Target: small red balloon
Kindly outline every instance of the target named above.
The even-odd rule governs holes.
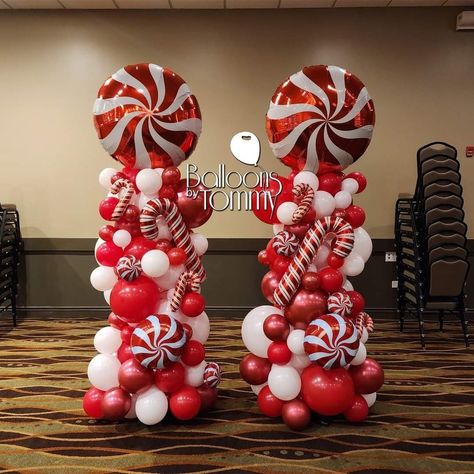
[[[202,343],[196,340],[189,340],[184,347],[181,357],[182,362],[186,365],[190,366],[194,366],[200,364],[204,360],[205,356],[205,349]]]
[[[327,293],[332,293],[338,291],[342,287],[343,281],[343,276],[341,272],[336,269],[329,267],[321,269],[318,273],[320,280],[320,284],[322,290],[329,292]]]
[[[369,409],[366,400],[360,395],[355,395],[351,405],[343,414],[346,419],[350,422],[362,422],[367,418]]]
[[[190,292],[185,294],[182,300],[181,305],[181,310],[183,314],[189,317],[196,317],[200,315],[204,311],[206,303],[204,297],[200,293],[194,292]]]
[[[188,189],[186,179],[182,179],[177,185],[176,188],[177,198],[176,203],[188,228],[195,228],[204,224],[211,217],[213,210],[210,204],[209,197],[209,190],[202,184],[197,185],[197,181],[192,179],[189,180],[191,189],[193,193],[192,197],[187,196]]]
[[[368,394],[376,392],[381,388],[384,382],[384,371],[378,362],[368,356],[362,364],[354,366],[351,365],[349,369],[349,373],[352,378],[356,392],[360,394]]]
[[[263,295],[270,303],[274,303],[273,295],[274,291],[278,286],[280,279],[276,272],[272,271],[268,271],[264,276],[261,283],[261,290]]]
[[[162,177],[162,181],[164,185],[174,185],[178,184],[181,178],[181,174],[179,169],[176,167],[172,166],[164,169],[161,176]]]
[[[340,219],[346,220],[346,209],[335,209],[332,215],[332,216],[342,218]]]
[[[157,387],[161,390],[166,393],[174,392],[183,387],[185,379],[185,370],[181,363],[176,362],[171,365],[163,369],[157,369],[155,372],[155,383]]]
[[[139,223],[138,221],[130,222],[129,222],[125,219],[121,219],[115,223],[115,230],[125,230],[129,232],[131,234],[132,238],[135,238],[141,236],[141,232]]]
[[[98,234],[101,239],[105,241],[112,241],[113,235],[115,231],[114,227],[110,225],[103,225],[99,230]]]
[[[286,308],[284,313],[290,324],[294,326],[301,324],[304,328],[314,319],[326,313],[327,311],[327,295],[323,292],[319,290],[309,291],[301,287],[296,293]]]
[[[273,262],[271,263],[270,268],[274,272],[281,277],[286,271],[292,260],[288,257],[282,256],[277,256]]]
[[[284,226],[284,230],[285,230],[295,235],[300,241],[304,238],[308,231],[310,226],[310,224],[304,223],[297,223],[299,224],[287,225]]]
[[[189,420],[197,415],[201,407],[201,398],[199,393],[196,388],[189,386],[185,386],[175,392],[173,392],[169,399],[169,405],[171,413],[179,420]]]
[[[130,243],[124,250],[124,255],[131,255],[135,257],[140,261],[144,254],[150,250],[155,249],[156,245],[155,241],[149,240],[142,236],[140,236],[132,239]]]
[[[360,227],[364,224],[366,217],[365,212],[360,206],[352,205],[345,209],[346,213],[346,218],[347,222],[351,225],[353,229]]]
[[[214,407],[217,400],[217,389],[209,386],[206,384],[204,384],[197,388],[197,390],[201,399],[201,407],[200,412],[206,412],[210,410]]]
[[[349,290],[351,291],[347,291],[347,293],[352,303],[352,306],[351,315],[356,316],[365,309],[365,300],[362,294],[354,290]]]
[[[319,182],[318,191],[325,191],[329,193],[334,196],[338,192],[341,190],[342,185],[342,181],[344,177],[343,173],[331,172],[319,176]]]
[[[154,383],[154,375],[152,370],[144,367],[134,358],[131,358],[122,363],[118,373],[118,378],[120,386],[129,393],[135,393],[150,386]]]
[[[243,379],[248,383],[252,385],[260,385],[264,383],[268,380],[268,376],[271,369],[271,364],[268,359],[259,357],[253,354],[248,354],[241,360],[239,368],[240,368],[240,373]]]
[[[357,182],[359,186],[356,194],[360,193],[364,191],[367,185],[367,180],[365,176],[362,173],[358,172],[352,172],[345,176],[345,178],[351,178],[357,181]]]
[[[314,272],[307,272],[303,275],[302,280],[302,284],[303,288],[309,291],[313,291],[317,290],[320,286],[320,279],[318,273]]]
[[[125,221],[130,222],[134,222],[138,220],[140,215],[140,211],[138,207],[134,205],[128,205],[127,209],[125,210],[124,217]]]
[[[103,412],[103,417],[107,419],[121,419],[127,414],[131,407],[131,399],[130,394],[121,388],[113,388],[105,392],[101,403],[101,407]]]
[[[285,341],[288,336],[290,331],[290,327],[289,323],[285,317],[279,314],[270,314],[264,321],[263,326],[263,330],[265,334],[270,340],[275,341]]]
[[[311,412],[309,408],[303,400],[299,399],[295,399],[284,403],[282,410],[282,418],[284,423],[291,429],[295,431],[299,431],[303,430],[308,427],[311,421]]]
[[[170,265],[175,266],[177,266],[185,263],[187,259],[187,255],[184,249],[179,247],[172,247],[167,253],[167,255],[169,259]]]
[[[114,267],[117,263],[119,259],[124,255],[123,250],[112,242],[105,242],[98,246],[95,253],[97,261],[102,265],[110,267]]]
[[[177,194],[173,186],[169,185],[163,185],[160,189],[158,193],[158,197],[168,199],[172,201],[175,201],[177,197]]]
[[[124,344],[130,344],[130,341],[131,335],[133,332],[134,328],[128,325],[125,325],[121,330],[121,338]]]
[[[136,187],[136,177],[140,170],[140,169],[135,168],[130,166],[125,166],[127,167],[122,168],[121,172],[125,177],[127,179],[135,186],[135,189],[138,193],[138,189]]]
[[[112,220],[112,216],[115,209],[115,208],[119,202],[119,199],[115,197],[107,197],[100,202],[99,207],[99,213],[102,218],[107,221],[111,221]]]
[[[103,411],[101,406],[102,402],[105,392],[96,388],[97,387],[91,387],[85,394],[83,398],[83,408],[85,413],[92,418],[99,419],[104,417]]]
[[[327,264],[332,268],[337,269],[343,266],[344,262],[344,258],[341,257],[332,252],[328,255],[327,260]]]
[[[272,237],[267,244],[266,248],[267,256],[269,264],[273,263],[273,262],[278,256],[278,255],[273,248],[273,243],[274,239]]]
[[[265,265],[269,265],[270,262],[268,256],[268,252],[265,250],[263,250],[259,252],[257,258],[259,263]]]
[[[157,243],[156,241],[156,246],[155,248],[164,252],[165,253],[166,253],[173,248],[171,243],[170,240],[166,239],[158,239]]]
[[[120,330],[121,329],[126,326],[127,326],[127,323],[119,318],[115,313],[111,312],[110,313],[108,317],[108,323],[113,327]]]
[[[133,353],[132,353],[130,345],[125,343],[122,343],[117,352],[117,357],[121,363],[123,363],[127,360],[133,357]]]
[[[284,365],[290,361],[292,354],[287,345],[286,342],[274,341],[269,346],[267,350],[268,360],[273,364]]]
[[[273,394],[267,384],[266,386],[261,389],[258,395],[257,402],[260,410],[265,416],[272,417],[277,417],[281,416],[284,402],[273,395]]]

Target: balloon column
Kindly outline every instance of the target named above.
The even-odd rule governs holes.
[[[106,168],[99,174],[99,181],[108,194],[99,205],[99,213],[106,223],[100,229],[95,254],[98,265],[92,272],[90,280],[93,287],[102,292],[111,309],[107,325],[95,334],[94,345],[98,353],[88,364],[88,377],[92,386],[84,396],[83,405],[85,411],[90,417],[112,419],[137,418],[146,425],[158,424],[169,411],[179,420],[187,420],[212,407],[216,399],[220,374],[219,365],[205,362],[205,344],[209,334],[209,322],[200,288],[206,274],[200,260],[208,245],[206,237],[194,230],[210,218],[211,208],[204,209],[204,201],[186,197],[186,184],[177,166],[193,152],[201,130],[201,118],[199,106],[186,83],[171,70],[152,64],[138,64],[120,69],[107,80],[100,89],[93,108],[95,126],[102,145],[124,167],[120,169]]]
[[[276,198],[275,214],[260,208],[253,211],[262,221],[273,224],[274,236],[258,256],[259,262],[270,267],[261,284],[262,293],[270,304],[258,307],[249,312],[242,324],[242,340],[250,353],[240,362],[240,373],[258,397],[258,405],[262,413],[271,417],[281,417],[290,428],[300,430],[309,425],[312,412],[322,416],[343,415],[348,421],[357,422],[365,419],[384,380],[383,370],[375,360],[367,357],[365,344],[373,327],[372,319],[364,310],[364,297],[353,288],[348,278],[361,274],[372,250],[371,239],[363,227],[365,216],[364,210],[353,203],[354,195],[366,189],[366,179],[360,172],[353,172],[346,175],[342,171],[361,156],[369,144],[375,120],[374,105],[365,87],[357,77],[342,68],[331,66],[310,66],[294,74],[278,87],[271,101],[266,119],[266,130],[273,153],[293,170],[287,178],[280,177],[282,192],[276,197],[274,188],[267,191]]]

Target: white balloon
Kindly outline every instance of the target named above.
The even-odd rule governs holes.
[[[159,216],[156,222],[158,229],[159,237],[157,238],[161,239],[165,239],[172,240],[172,236],[168,226],[163,216]]]
[[[115,231],[113,235],[113,239],[112,239],[114,244],[119,247],[124,248],[130,243],[132,238],[130,233],[127,230],[121,229]]]
[[[355,179],[351,178],[346,178],[342,181],[342,185],[341,187],[343,191],[347,191],[351,194],[353,194],[357,193],[359,187],[358,183]]]
[[[284,230],[284,224],[276,223],[278,224],[273,224],[272,228],[273,232],[274,236],[275,235]]]
[[[168,290],[174,287],[179,277],[185,270],[185,266],[181,265],[173,266],[171,265],[166,273],[158,278],[154,278],[154,280],[161,290]]]
[[[319,248],[314,259],[313,258],[313,263],[315,264],[317,269],[320,270],[328,266],[327,261],[328,256],[331,252],[331,247],[325,244],[324,244],[319,247]]]
[[[272,341],[264,334],[263,328],[263,324],[266,318],[271,314],[277,314],[284,315],[281,309],[268,305],[262,305],[251,310],[246,316],[243,321],[241,329],[242,337],[244,344],[249,351],[258,356],[266,358],[267,356],[267,350]]]
[[[352,201],[352,196],[349,192],[345,191],[338,191],[334,197],[336,206],[336,208],[341,209],[345,209],[351,205]]]
[[[306,354],[293,354],[292,358],[290,360],[289,365],[290,365],[300,372],[302,372],[304,368],[305,368],[311,364],[311,362],[309,358]]]
[[[121,365],[120,361],[114,356],[110,354],[97,354],[89,363],[87,372],[90,383],[95,387],[101,390],[105,391],[118,386],[119,385],[118,378],[118,372]]]
[[[294,178],[293,185],[295,186],[298,184],[307,184],[315,191],[317,191],[319,186],[319,181],[316,175],[316,174],[313,173],[309,171],[300,171]]]
[[[137,204],[140,210],[142,210],[148,202],[154,198],[153,196],[147,195],[144,193],[140,193],[138,199],[138,204]]]
[[[101,266],[94,269],[91,273],[90,278],[90,282],[93,288],[99,291],[111,290],[117,280],[117,275],[116,275],[113,267]]]
[[[365,229],[361,227],[354,229],[354,242],[353,251],[361,256],[366,263],[369,258],[372,252],[373,246],[372,241],[369,235]]]
[[[313,202],[313,206],[315,210],[317,218],[329,216],[333,213],[336,207],[336,202],[333,196],[329,192],[323,191],[316,191]]]
[[[105,290],[103,294],[105,300],[110,306],[110,301],[111,293],[112,289],[107,289],[109,290]]]
[[[204,371],[208,362],[203,361],[199,364],[194,366],[187,366],[183,364],[185,368],[185,384],[195,387],[200,387],[203,383],[203,379]]]
[[[346,279],[341,287],[347,291],[353,291],[354,289],[353,285],[352,284],[349,280]]]
[[[277,209],[277,217],[279,221],[283,224],[287,225],[291,225],[293,222],[293,215],[298,206],[297,204],[291,201],[281,203]]]
[[[367,351],[365,345],[361,342],[357,351],[356,355],[350,364],[353,365],[361,365],[365,360],[367,356]]]
[[[198,256],[202,256],[203,255],[207,252],[208,248],[208,240],[205,235],[204,235],[200,233],[192,233],[191,236],[191,240],[194,247]]]
[[[369,334],[366,328],[364,327],[363,326],[362,333],[360,338],[360,342],[364,344],[366,343],[369,337]]]
[[[288,401],[297,397],[301,389],[301,380],[300,375],[296,369],[289,365],[281,365],[273,364],[268,377],[268,383],[271,393],[281,400]]]
[[[104,354],[112,354],[118,350],[122,343],[120,330],[110,326],[102,328],[95,334],[94,341],[94,346],[97,352]]]
[[[301,329],[293,329],[289,334],[286,342],[288,347],[293,354],[301,355],[305,353],[304,347],[304,343],[305,331]]]
[[[202,312],[199,316],[191,318],[187,318],[183,321],[190,325],[193,331],[192,339],[196,340],[204,344],[207,342],[209,336],[210,330],[210,326],[209,319],[206,312]]]
[[[157,249],[148,251],[144,254],[141,260],[141,266],[144,273],[148,276],[154,278],[160,277],[166,274],[169,269],[170,265],[169,259],[166,253],[160,250]]]
[[[139,190],[144,193],[148,195],[156,195],[162,186],[162,179],[160,174],[153,169],[143,169],[139,171],[136,177],[136,185]]]
[[[264,384],[256,385],[250,385],[251,388],[254,394],[258,396],[258,395],[263,388],[268,384],[266,383],[262,383]]]
[[[347,276],[356,276],[362,273],[364,269],[365,265],[363,258],[359,255],[352,252],[345,260],[343,265],[340,270]]]
[[[117,170],[113,168],[105,168],[100,172],[99,177],[99,182],[102,187],[108,190],[112,186],[111,179],[115,174],[117,174]]]
[[[155,386],[151,386],[149,389],[138,395],[135,406],[136,416],[143,424],[152,425],[159,423],[166,416],[168,409],[168,400],[165,394]]]
[[[369,408],[373,406],[374,405],[377,398],[377,394],[378,393],[374,392],[370,394],[362,394],[362,396],[366,401]]]

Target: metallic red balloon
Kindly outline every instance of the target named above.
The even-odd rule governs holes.
[[[144,367],[134,358],[130,358],[121,364],[118,374],[118,378],[120,386],[129,393],[135,393],[153,384],[154,382],[154,376],[153,371]]]
[[[362,422],[367,418],[369,409],[366,400],[360,395],[355,395],[351,405],[343,414],[346,419],[351,422]]]
[[[302,280],[302,284],[303,288],[309,291],[313,291],[317,290],[320,286],[320,281],[318,273],[314,272],[307,272],[303,275]]]
[[[284,230],[296,235],[296,237],[300,240],[302,240],[305,236],[308,231],[310,224],[306,223],[303,223],[299,222],[301,223],[290,225],[286,225],[284,226]]]
[[[334,268],[329,267],[325,267],[318,272],[319,277],[320,281],[320,285],[321,289],[330,293],[336,292],[341,289],[343,282],[343,277],[342,273],[338,270]]]
[[[252,205],[252,211],[257,218],[261,221],[268,224],[274,224],[279,222],[276,215],[276,210],[281,203],[293,200],[292,191],[292,183],[286,178],[274,174],[272,180],[270,180],[262,186],[256,186],[253,190],[251,199]],[[273,202],[273,207],[270,203]]]
[[[278,285],[280,279],[276,272],[268,271],[264,276],[261,283],[261,290],[263,295],[270,303],[274,304],[273,294]]]
[[[98,419],[103,418],[102,402],[105,392],[96,388],[97,387],[91,387],[85,394],[83,398],[83,408],[85,413],[90,417]]]
[[[287,402],[283,405],[282,412],[282,418],[284,423],[291,429],[297,431],[305,430],[304,429],[309,426],[311,419],[311,412],[309,408],[303,400],[299,399],[295,399]]]
[[[265,415],[271,417],[276,417],[281,416],[284,402],[276,397],[271,391],[267,385],[260,390],[258,396],[257,401],[260,411]]]
[[[292,325],[296,325],[297,323],[301,323],[305,325],[309,324],[312,320],[326,313],[327,311],[327,297],[325,293],[319,290],[313,291],[309,291],[303,288],[300,288],[295,295],[285,310],[285,316]]]
[[[105,392],[101,403],[101,407],[103,412],[103,417],[107,419],[121,419],[127,414],[131,407],[131,399],[130,394],[121,388],[114,388]]]
[[[163,369],[159,369],[155,371],[155,382],[157,387],[161,390],[166,393],[170,393],[175,391],[181,388],[184,384],[185,376],[185,372],[184,368],[182,364],[177,362]]]
[[[138,64],[127,66],[114,73],[101,87],[93,107],[94,123],[101,143],[107,152],[127,167],[133,167],[137,169],[177,166],[193,152],[201,131],[201,115],[198,102],[183,79],[171,70],[152,64]]]
[[[195,228],[204,224],[211,217],[213,210],[210,205],[209,198],[208,188],[202,184],[196,185],[197,181],[193,179],[189,180],[190,182],[189,192],[193,193],[192,197],[187,196],[188,191],[186,179],[182,179],[178,184],[176,188],[177,198],[176,203],[188,228]]]
[[[270,340],[275,341],[286,341],[290,331],[290,326],[288,320],[283,316],[279,314],[272,314],[267,317],[264,321],[263,326],[263,330],[265,334]]]
[[[370,142],[375,121],[374,105],[363,83],[354,75],[340,67],[323,65],[307,67],[291,76],[277,88],[270,104],[266,119],[267,135],[273,152],[285,164],[292,167],[317,172],[338,171],[353,163],[363,154]]]
[[[201,405],[200,412],[206,412],[212,409],[217,401],[217,389],[206,384],[204,384],[196,388],[199,394],[201,399]]]
[[[257,356],[253,354],[248,354],[241,360],[240,365],[240,373],[243,379],[248,383],[252,385],[259,385],[264,383],[267,381],[269,373],[271,369],[271,364],[268,359],[262,358]]]
[[[292,354],[285,341],[274,341],[268,346],[267,352],[268,360],[273,364],[284,365],[290,362]]]
[[[366,358],[362,364],[354,366],[350,366],[349,373],[352,378],[356,392],[360,394],[368,394],[376,392],[381,388],[384,382],[384,371],[378,362],[371,358]]]
[[[200,410],[201,406],[201,398],[198,391],[195,387],[185,386],[172,394],[169,399],[169,407],[172,415],[181,420],[188,420],[196,416]]]
[[[333,196],[341,190],[342,185],[342,181],[344,178],[344,174],[339,172],[329,172],[331,173],[326,173],[319,176],[319,180],[318,191],[324,191],[328,192]]]

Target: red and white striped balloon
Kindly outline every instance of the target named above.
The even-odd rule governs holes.
[[[308,326],[305,332],[304,343],[304,349],[310,360],[326,369],[342,367],[346,366],[352,361],[356,354],[360,343],[358,334],[355,326],[349,319],[336,314],[326,314],[312,321]]]
[[[145,368],[162,369],[179,360],[184,346],[186,342],[186,335],[183,326],[171,316],[162,314],[151,315],[137,325],[134,330],[131,336],[130,344],[133,355]]]
[[[220,368],[218,364],[214,362],[210,362],[206,364],[204,372],[203,379],[205,384],[213,388],[218,386],[221,380],[221,372]]]
[[[124,67],[112,75],[101,87],[93,107],[94,123],[101,143],[107,152],[126,166],[140,169],[173,166],[177,166],[193,152],[201,131],[201,115],[197,100],[184,80],[172,71],[154,64],[138,64]]]
[[[327,301],[328,309],[331,313],[337,314],[341,316],[350,316],[353,304],[348,294],[344,292],[335,292],[329,296]]]
[[[267,134],[273,153],[286,164],[292,167],[315,172],[321,172],[344,169],[358,159],[364,152],[369,144],[372,135],[375,118],[374,104],[364,84],[354,75],[342,68],[335,66],[318,65],[306,67],[293,75],[278,87],[272,99],[267,113],[266,124]]]
[[[135,256],[131,255],[126,255],[119,259],[115,268],[118,275],[121,278],[128,281],[132,281],[140,276],[142,272],[141,262]]]

